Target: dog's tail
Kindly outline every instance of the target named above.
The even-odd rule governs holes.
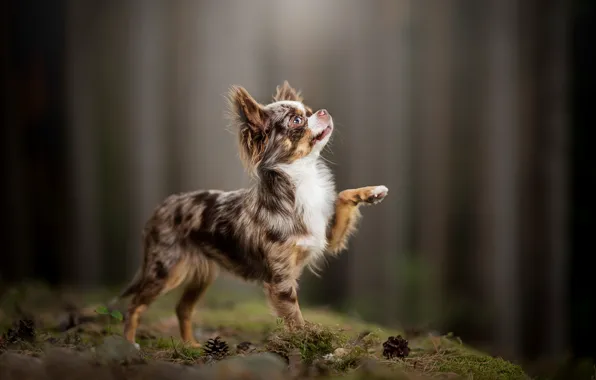
[[[121,300],[130,296],[138,292],[141,285],[143,271],[141,267],[135,274],[131,282],[122,290],[120,294],[112,299],[109,303],[110,307],[111,306],[117,303]]]

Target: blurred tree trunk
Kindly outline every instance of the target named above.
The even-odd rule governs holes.
[[[393,128],[386,128],[386,135],[371,134],[367,127],[371,121],[377,122],[375,99],[379,86],[377,73],[370,73],[366,77],[357,74],[371,69],[370,62],[375,60],[380,50],[373,40],[384,41],[383,37],[376,34],[377,18],[381,13],[377,2],[373,4],[354,4],[354,16],[350,21],[351,44],[350,55],[346,62],[348,69],[348,77],[352,78],[347,84],[344,115],[351,129],[349,136],[345,137],[344,143],[349,147],[350,153],[341,163],[345,168],[345,186],[340,186],[339,190],[376,184],[386,179],[379,175],[380,165],[372,166],[379,150],[378,144],[383,137],[389,139],[396,134]],[[347,287],[351,309],[366,318],[380,319],[385,313],[385,309],[378,308],[378,304],[385,304],[382,280],[379,269],[381,251],[378,243],[381,238],[381,232],[376,230],[382,225],[376,222],[383,207],[388,204],[381,204],[378,208],[362,209],[364,216],[357,233],[350,241],[349,251],[344,253],[349,263]],[[370,110],[370,114],[361,110]],[[366,144],[358,143],[367,140]]]
[[[166,71],[166,16],[164,3],[158,0],[130,0],[125,3],[125,12],[129,13],[131,26],[124,38],[128,39],[127,80],[126,84],[127,120],[123,136],[127,141],[128,160],[127,177],[130,183],[128,208],[129,218],[126,270],[127,277],[131,278],[138,269],[142,259],[142,247],[141,232],[146,221],[156,206],[165,196],[166,145],[164,143],[167,108],[165,85]]]
[[[99,285],[102,273],[102,240],[100,239],[98,179],[98,155],[96,113],[96,92],[93,85],[93,50],[96,46],[94,39],[96,34],[88,30],[96,15],[93,8],[78,0],[69,0],[67,6],[67,60],[66,65],[67,79],[67,109],[70,132],[70,160],[74,203],[72,207],[74,220],[72,238],[73,254],[70,263],[73,282],[80,286]]]
[[[384,62],[377,75],[379,97],[387,103],[376,102],[374,112],[381,117],[376,121],[385,126],[386,133],[379,134],[378,149],[383,152],[383,165],[377,167],[375,163],[376,155],[372,156],[371,166],[378,168],[378,178],[373,179],[374,185],[383,184],[390,188],[392,200],[381,205],[376,214],[367,218],[368,223],[377,225],[379,247],[377,253],[380,258],[377,272],[382,279],[382,288],[380,304],[385,305],[378,320],[389,325],[397,325],[399,321],[404,321],[408,311],[404,302],[407,283],[398,271],[409,251],[410,214],[408,205],[411,199],[410,170],[412,147],[412,131],[411,92],[413,84],[412,77],[411,21],[413,1],[407,0],[399,1],[385,0],[381,1],[378,34],[386,37],[385,45],[395,47],[392,49],[378,48],[378,60]],[[375,223],[376,220],[383,220],[382,224]],[[386,111],[387,105],[391,105],[390,111]]]
[[[570,129],[571,125],[569,80],[570,74],[570,45],[569,40],[571,29],[570,15],[571,7],[566,0],[553,0],[545,17],[545,22],[549,43],[543,46],[547,49],[546,56],[547,65],[544,73],[545,91],[550,95],[543,108],[550,111],[546,121],[549,137],[546,155],[548,168],[546,186],[551,189],[547,203],[549,223],[547,227],[548,244],[551,248],[550,258],[550,266],[545,286],[550,294],[546,314],[550,316],[549,326],[545,332],[551,339],[546,351],[551,357],[560,357],[566,353],[569,341],[566,327],[569,323],[568,310],[568,274],[570,250],[569,225],[570,206],[568,205],[570,176]],[[532,354],[540,354],[539,347]]]
[[[359,83],[347,82],[352,88],[348,90],[352,104],[347,114],[354,129],[347,169],[350,187],[373,185],[385,185],[391,190],[388,199],[378,206],[361,210],[364,215],[358,237],[353,240],[349,259],[352,276],[350,280],[350,297],[367,307],[365,316],[393,326],[404,320],[409,311],[403,308],[405,280],[400,274],[399,268],[406,254],[408,223],[406,206],[410,196],[407,177],[409,173],[410,137],[410,67],[411,51],[408,41],[412,1],[380,1],[371,13],[370,5],[358,3],[356,18],[363,18],[360,31],[364,36],[354,35],[351,40],[361,42],[354,65],[348,65],[351,78],[356,78],[359,70],[371,70],[369,62],[377,62],[368,79]],[[371,123],[383,126],[378,133],[371,133]],[[359,141],[368,141],[365,145]],[[360,16],[367,13],[367,17]]]
[[[493,317],[491,331],[495,351],[504,356],[515,357],[519,352],[520,315],[519,282],[519,200],[520,184],[519,179],[520,137],[521,124],[520,113],[520,100],[519,41],[520,12],[518,2],[514,0],[492,0],[488,2],[487,59],[488,65],[487,80],[486,127],[483,131],[484,163],[482,182],[482,232],[479,249],[480,254],[484,256],[484,282],[485,296],[488,303],[484,305]]]
[[[265,102],[271,98],[274,89],[265,89],[263,77],[265,73],[262,54],[255,54],[260,40],[264,38],[265,23],[255,24],[251,21],[259,18],[265,3],[260,0],[252,2],[233,2],[229,3],[195,2],[181,3],[176,12],[177,34],[176,66],[177,74],[176,89],[178,130],[181,136],[179,148],[182,152],[182,190],[186,191],[198,188],[213,188],[231,190],[247,184],[236,146],[236,135],[227,128],[225,96],[231,85],[236,84],[243,86],[260,101]],[[228,43],[222,44],[214,35],[235,35]]]
[[[447,246],[449,254],[444,270],[444,295],[442,315],[444,319],[441,327],[448,331],[452,331],[467,337],[468,341],[473,337],[479,341],[485,339],[490,327],[486,317],[488,313],[481,308],[483,297],[481,284],[485,274],[478,270],[484,256],[477,246],[482,230],[479,222],[484,214],[479,211],[479,195],[477,189],[480,177],[484,175],[486,168],[483,161],[479,159],[482,155],[483,149],[481,143],[483,119],[485,108],[487,85],[486,36],[485,4],[476,0],[457,0],[454,4],[455,8],[451,13],[453,18],[452,37],[452,85],[450,89],[451,115],[449,182],[450,201]]]
[[[593,94],[596,87],[596,52],[592,35],[596,30],[596,3],[591,0],[575,0],[573,4],[573,26],[571,36],[573,70],[571,76],[573,129],[572,130],[572,171],[570,177],[571,186],[569,199],[572,205],[572,213],[568,231],[572,241],[569,278],[570,320],[569,329],[573,358],[592,358],[596,361],[596,323],[596,297],[594,297],[594,269],[596,261],[594,257],[594,211],[596,207],[596,171],[594,167],[595,152],[593,147],[596,136],[593,120],[594,108]]]
[[[31,244],[27,232],[29,221],[29,205],[26,199],[24,188],[26,175],[23,157],[22,144],[17,143],[20,139],[18,100],[18,84],[15,57],[14,53],[16,36],[13,16],[15,5],[9,2],[2,2],[0,6],[1,28],[0,39],[2,55],[2,118],[3,126],[0,130],[1,135],[3,175],[4,185],[0,188],[7,193],[1,197],[4,208],[12,220],[7,227],[2,229],[3,241],[7,241],[7,247],[1,252],[3,265],[0,270],[0,282],[7,281],[15,281],[29,274],[29,268],[32,257]]]
[[[453,36],[453,1],[436,2],[429,0],[414,2],[413,13],[413,21],[419,36],[419,48],[415,55],[414,76],[419,79],[415,82],[412,119],[414,134],[414,144],[417,148],[414,154],[413,182],[415,190],[414,205],[414,237],[419,256],[425,266],[425,271],[418,283],[419,289],[419,311],[416,319],[423,319],[419,323],[434,317],[434,324],[440,324],[442,317],[436,318],[446,309],[442,304],[444,297],[444,269],[448,261],[448,219],[450,214],[449,191],[450,136],[452,128],[451,76],[452,72],[451,44]]]
[[[60,283],[62,277],[67,275],[64,263],[68,261],[70,252],[69,241],[65,236],[70,232],[69,207],[69,193],[66,155],[66,133],[63,104],[64,100],[64,57],[63,2],[35,4],[30,0],[10,3],[3,7],[6,17],[3,52],[3,74],[7,76],[3,91],[7,96],[3,103],[7,108],[4,118],[6,131],[6,163],[12,166],[6,170],[10,184],[7,189],[11,193],[6,196],[9,223],[6,254],[15,257],[9,260],[15,267],[7,275],[14,280],[22,276],[36,276],[54,284]],[[34,30],[28,30],[23,26],[28,22],[37,26]],[[33,258],[38,251],[42,254]]]
[[[556,356],[564,353],[566,340],[564,331],[566,275],[568,248],[566,225],[566,170],[567,142],[566,69],[567,45],[566,41],[568,16],[567,5],[559,0],[525,2],[521,9],[524,21],[520,29],[522,80],[523,107],[521,111],[524,149],[520,158],[524,165],[520,165],[522,172],[520,240],[523,296],[523,357],[534,360],[538,355]],[[544,316],[536,319],[536,312]]]
[[[130,51],[131,33],[137,26],[131,22],[138,19],[132,14],[137,10],[130,8],[130,1],[107,0],[100,4],[91,2],[86,3],[95,17],[87,26],[96,39],[94,59],[91,63],[92,81],[89,91],[93,93],[94,124],[96,137],[98,186],[99,226],[102,253],[102,284],[120,283],[130,275],[131,263],[127,257],[130,248],[132,219],[136,218],[132,211],[134,206],[130,200],[133,184],[131,178],[131,150],[139,149],[143,140],[139,138],[139,144],[130,145],[128,136],[133,122],[139,122],[131,118],[131,63]],[[135,228],[137,242],[142,225]]]

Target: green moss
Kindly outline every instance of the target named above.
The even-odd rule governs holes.
[[[270,310],[264,302],[251,301],[235,304],[225,309],[198,309],[197,314],[201,324],[209,326],[220,326],[245,332],[252,333],[261,333],[265,330],[272,330],[275,326],[275,319],[271,314]],[[243,318],[237,318],[240,314]]]
[[[161,338],[162,337],[154,339],[149,338],[137,339],[137,343],[144,349],[160,350],[173,350],[175,345],[171,339]]]
[[[353,346],[345,356],[336,359],[336,360],[333,364],[333,369],[341,373],[349,371],[360,366],[363,360],[373,356],[369,355],[366,348],[358,346]]]
[[[404,334],[392,329],[387,329],[332,311],[303,307],[303,315],[308,322],[303,330],[291,331],[276,323],[260,289],[237,290],[233,287],[224,283],[210,290],[209,295],[197,308],[194,321],[201,344],[216,334],[229,344],[231,356],[236,353],[235,345],[248,340],[257,350],[274,352],[286,357],[299,353],[302,364],[313,367],[320,365],[328,367],[333,375],[341,375],[356,379],[404,378],[412,379],[435,378],[444,374],[460,374],[463,378],[484,379],[528,379],[520,367],[502,359],[490,357],[471,348],[453,336],[437,337],[422,336],[410,339],[411,354],[405,359],[386,360],[382,355],[382,344],[389,336]],[[105,336],[109,319],[94,312],[97,305],[104,304],[113,296],[113,292],[102,291],[71,295],[92,320],[66,332],[56,328],[68,316],[57,292],[36,284],[30,287],[24,286],[7,294],[0,304],[0,321],[9,323],[19,318],[15,305],[35,315],[40,329],[37,342],[13,348],[36,355],[47,344],[86,352],[99,345]],[[157,300],[143,315],[137,341],[141,345],[143,357],[150,361],[164,361],[175,363],[196,364],[204,361],[203,350],[184,345],[179,338],[179,330],[174,310],[181,293],[177,290]],[[111,321],[112,333],[121,334],[121,323]],[[337,348],[345,349],[342,356],[336,352]],[[124,302],[118,310],[126,310]],[[374,369],[370,369],[370,363],[374,363]]]
[[[266,349],[286,357],[295,349],[299,350],[303,362],[307,364],[312,363],[314,359],[322,357],[327,354],[331,353],[347,341],[347,337],[339,331],[334,330],[328,327],[321,325],[307,322],[303,330],[295,331],[291,331],[283,326],[279,326],[269,337],[266,344]]]
[[[377,329],[366,334],[359,339],[357,343],[366,349],[370,349],[377,346],[381,345],[383,341],[381,337],[384,334],[382,330],[377,328]],[[397,333],[392,335],[398,335]]]
[[[194,362],[203,355],[203,350],[199,348],[195,348],[184,345],[180,345],[175,347],[174,352],[172,356],[175,359],[180,359],[187,362]]]
[[[464,376],[473,375],[474,380],[520,380],[529,378],[520,367],[501,358],[482,355],[469,354],[457,352],[436,356],[437,364],[436,369],[440,372],[451,372]]]

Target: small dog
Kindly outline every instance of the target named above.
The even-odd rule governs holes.
[[[235,191],[203,190],[169,196],[157,207],[143,229],[144,261],[134,279],[118,298],[133,296],[126,315],[124,331],[125,338],[135,344],[135,334],[141,313],[159,296],[185,283],[185,288],[176,308],[182,340],[193,346],[200,346],[193,336],[191,318],[195,305],[216,277],[221,268],[246,280],[261,282],[272,308],[290,326],[302,326],[304,322],[297,298],[298,279],[306,265],[312,268],[327,254],[335,255],[345,248],[360,216],[359,206],[381,202],[389,192],[385,186],[372,186],[335,192],[334,178],[319,154],[331,137],[334,126],[330,114],[324,108],[315,112],[303,104],[301,95],[285,81],[277,90],[273,104],[260,105],[244,88],[233,86],[228,96],[235,131],[238,136],[241,159],[254,179],[252,187]]]

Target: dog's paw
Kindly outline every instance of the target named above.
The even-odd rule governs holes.
[[[388,188],[384,186],[376,186],[368,189],[364,195],[363,202],[370,204],[378,204],[387,196],[388,192]]]

